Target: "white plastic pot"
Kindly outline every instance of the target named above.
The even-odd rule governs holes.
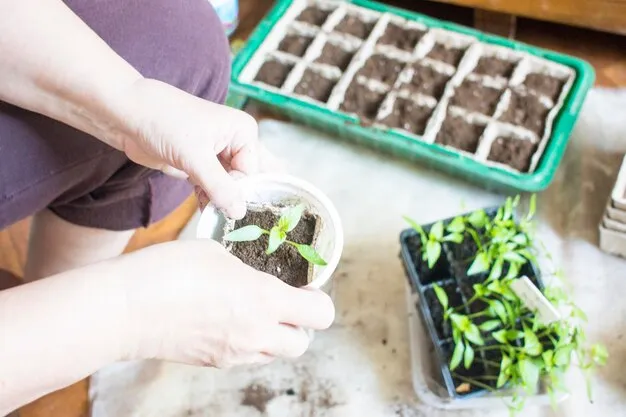
[[[305,210],[320,217],[320,224],[319,231],[315,244],[315,249],[326,262],[326,266],[313,265],[309,278],[308,287],[321,289],[329,292],[331,278],[338,265],[342,253],[344,242],[343,230],[340,218],[334,206],[328,197],[311,184],[303,180],[292,176],[281,174],[262,174],[244,177],[238,180],[241,184],[246,202],[251,205],[291,205],[304,204]],[[197,228],[196,237],[213,239],[221,243],[227,219],[213,205],[208,205],[202,212]]]

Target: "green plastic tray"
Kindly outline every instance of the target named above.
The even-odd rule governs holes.
[[[338,138],[347,139],[399,157],[406,158],[469,180],[486,188],[512,192],[540,192],[550,184],[561,161],[574,125],[579,115],[585,98],[595,79],[594,69],[585,61],[575,57],[535,47],[501,37],[483,33],[473,29],[369,0],[353,0],[349,3],[379,12],[389,13],[421,23],[431,28],[439,28],[472,36],[485,43],[497,45],[524,52],[569,67],[575,71],[575,79],[559,113],[554,120],[552,135],[536,168],[533,173],[518,173],[486,165],[434,144],[426,143],[390,130],[383,130],[359,125],[352,116],[331,111],[296,98],[286,96],[252,85],[239,82],[240,74],[277,22],[289,8],[294,0],[279,0],[274,7],[260,23],[247,42],[234,59],[231,79],[230,102],[241,106],[248,98],[263,104],[275,113],[281,114],[292,120],[330,134]]]

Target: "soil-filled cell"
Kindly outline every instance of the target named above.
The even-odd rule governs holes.
[[[419,41],[424,35],[425,31],[413,28],[404,28],[394,23],[389,23],[378,42],[380,44],[393,46],[401,50],[409,52],[413,51]]]
[[[359,17],[359,16],[348,14],[338,23],[334,30],[341,33],[348,34],[360,39],[366,39],[374,28],[376,22],[366,21]]]
[[[343,101],[340,107],[341,110],[350,113],[354,113],[359,117],[366,120],[373,120],[376,116],[381,104],[386,95],[372,90],[367,87],[356,82],[352,82],[352,83],[347,90]]]
[[[330,43],[326,43],[322,49],[320,56],[316,60],[315,62],[337,67],[342,71],[345,71],[350,63],[354,55],[354,53],[344,49],[338,45],[328,42]]]
[[[456,148],[469,153],[475,153],[478,147],[479,141],[485,129],[484,125],[472,124],[461,117],[448,114],[442,125],[440,130],[437,135],[435,142],[439,144]]]
[[[311,37],[301,35],[289,34],[279,43],[278,50],[295,56],[300,57],[304,56],[306,51],[313,41],[313,38]]]
[[[336,81],[329,79],[318,73],[312,70],[306,70],[303,75],[302,78],[296,86],[294,90],[296,94],[304,95],[324,103],[328,101],[332,91],[336,84]]]
[[[470,111],[490,116],[495,112],[496,107],[503,92],[503,90],[484,85],[477,81],[465,80],[460,86],[455,89],[451,102],[452,105],[461,107]]]
[[[526,77],[523,83],[527,88],[537,93],[545,96],[549,98],[553,101],[557,100],[565,83],[565,81],[561,79],[544,74],[536,73],[529,73]]]
[[[465,49],[462,48],[450,47],[440,43],[435,43],[433,47],[427,55],[428,58],[446,63],[455,67],[457,67],[462,59],[465,52]]]
[[[270,59],[264,63],[255,77],[255,81],[260,82],[278,88],[282,87],[289,74],[293,68],[294,64],[280,62],[274,59]]]
[[[444,312],[443,307],[438,299],[434,290],[428,287],[425,291],[426,302],[430,310],[433,320],[434,325],[440,340],[444,340],[452,337],[450,322],[444,319]],[[455,285],[449,285],[440,285],[446,294],[448,299],[449,307],[459,307],[463,305],[463,300],[461,295]]]
[[[541,137],[543,134],[549,109],[541,102],[537,96],[530,94],[524,94],[513,91],[511,95],[510,101],[500,120],[507,123],[526,128]]]
[[[508,165],[521,172],[528,172],[531,163],[531,159],[537,148],[537,145],[529,140],[520,139],[509,137],[498,137],[493,143],[489,153],[488,160]]]
[[[476,74],[489,76],[492,77],[502,77],[508,79],[511,77],[516,65],[515,62],[491,56],[484,56],[479,59],[474,71]]]
[[[401,89],[407,89],[412,93],[417,93],[432,97],[438,100],[443,95],[447,82],[452,78],[448,75],[440,72],[427,65],[413,64],[414,74],[409,82],[402,85]]]
[[[302,11],[300,15],[295,20],[307,23],[316,26],[322,26],[333,11],[328,10],[324,10],[314,6],[309,6]]]
[[[425,131],[428,121],[433,113],[433,109],[426,106],[420,105],[411,100],[402,98],[398,98],[394,103],[391,113],[380,122],[390,127],[404,130],[417,135],[423,135]]]
[[[393,85],[404,67],[404,63],[395,59],[379,54],[377,54],[370,57],[365,63],[363,67],[359,70],[358,75],[379,81],[388,85]]]

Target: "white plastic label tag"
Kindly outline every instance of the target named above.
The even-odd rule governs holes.
[[[511,282],[510,287],[530,310],[537,312],[538,317],[543,323],[545,325],[561,320],[561,316],[557,309],[552,304],[530,280],[528,277],[524,276]]]

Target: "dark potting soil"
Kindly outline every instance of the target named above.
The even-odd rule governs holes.
[[[299,57],[303,57],[306,51],[313,41],[313,38],[306,36],[290,34],[284,37],[282,41],[279,43],[278,50],[295,56]]]
[[[488,382],[483,379],[478,379],[481,377],[487,375],[487,371],[482,363],[480,363],[480,357],[477,351],[474,361],[469,369],[465,369],[464,365],[462,364],[452,372],[453,381],[456,388],[457,393],[461,395],[466,395],[473,392],[482,390],[483,389],[465,381],[465,377],[471,380],[477,379],[481,382],[490,385]],[[450,343],[442,345],[442,348],[447,359],[447,363],[449,364],[454,350],[454,345]]]
[[[474,71],[476,74],[494,77],[502,77],[508,79],[510,78],[515,68],[516,63],[508,60],[506,60],[491,56],[484,56],[479,59]]]
[[[531,159],[537,148],[537,145],[528,140],[517,139],[508,137],[498,137],[492,145],[489,153],[488,160],[508,165],[521,172],[527,172],[530,167]]]
[[[282,87],[291,70],[293,69],[293,64],[282,63],[276,60],[269,60],[264,63],[255,77],[255,81],[261,82],[278,88]]]
[[[420,39],[424,36],[425,32],[417,29],[406,29],[394,23],[389,23],[384,33],[380,38],[378,42],[380,44],[393,46],[401,50],[408,51],[408,52],[413,51]]]
[[[422,285],[427,285],[442,279],[450,277],[450,267],[445,253],[442,253],[437,262],[432,269],[428,267],[428,263],[422,260],[421,241],[418,235],[413,235],[408,238],[406,243],[413,262],[416,268],[419,280]]]
[[[427,304],[430,310],[436,331],[440,340],[445,340],[452,337],[452,330],[449,321],[444,321],[444,312],[443,307],[440,303],[433,289],[429,288],[424,291]],[[457,288],[451,284],[441,286],[447,295],[450,307],[457,307],[463,305],[463,300],[461,295]]]
[[[392,58],[379,54],[377,54],[370,57],[359,71],[357,75],[372,79],[374,79],[392,86],[397,79],[405,64],[402,62]]]
[[[312,70],[306,69],[301,79],[294,89],[295,94],[305,95],[318,101],[323,102],[327,102],[337,81],[331,80]]]
[[[267,235],[262,235],[258,240],[250,242],[233,242],[232,253],[245,263],[258,270],[275,276],[290,285],[300,287],[307,284],[309,264],[298,252],[295,248],[287,244],[281,245],[275,253],[266,256],[265,250],[267,249],[268,239]],[[318,220],[315,216],[305,213],[294,230],[288,233],[288,239],[296,243],[305,244],[311,244],[314,237],[316,225]],[[248,225],[253,224],[268,230],[276,223],[278,216],[268,210],[258,211],[249,210],[244,218],[235,222],[235,229]]]
[[[242,391],[243,397],[241,401],[241,405],[256,408],[261,414],[266,411],[268,403],[272,401],[278,394],[278,393],[262,384],[254,383],[249,385],[244,389]]]
[[[446,85],[451,77],[443,73],[437,71],[429,66],[415,64],[413,68],[415,72],[410,82],[403,84],[400,88],[405,88],[414,93],[418,93],[432,97],[438,100],[443,94]]]
[[[547,97],[553,101],[557,100],[564,85],[565,81],[561,79],[544,74],[532,73],[527,75],[527,76],[523,83],[527,88]]]
[[[458,106],[468,110],[490,116],[494,113],[503,90],[498,89],[486,86],[477,81],[465,80],[460,86],[456,88],[451,101],[452,105]]]
[[[395,102],[391,113],[381,121],[381,122],[387,126],[404,130],[417,135],[423,135],[427,125],[427,123],[433,113],[433,109],[425,106],[421,106],[414,102],[414,101],[402,98],[398,98]]]
[[[315,26],[322,26],[332,12],[332,10],[325,10],[318,8],[314,6],[309,6],[302,11],[300,15],[295,19],[298,21],[305,22]]]
[[[461,60],[466,50],[464,49],[449,47],[439,43],[435,43],[433,47],[427,55],[428,58],[446,63],[455,67],[457,67]]]
[[[374,119],[382,102],[384,99],[385,95],[371,90],[367,87],[355,81],[353,81],[347,90],[343,101],[340,107],[342,111],[344,111],[355,114],[362,119],[369,121]]]
[[[463,241],[459,244],[451,243],[450,246],[452,255],[452,259],[456,262],[461,263],[466,263],[472,260],[475,256],[478,250],[478,246],[472,237],[466,234]]]
[[[500,119],[505,122],[526,128],[541,137],[543,133],[549,109],[541,103],[537,96],[530,94],[522,94],[518,92],[512,91],[510,102],[507,108]]]
[[[337,67],[343,71],[347,68],[351,61],[355,53],[347,51],[339,46],[332,43],[326,43],[323,48],[320,55],[317,59],[316,62],[325,64]]]
[[[369,35],[375,26],[375,22],[368,22],[364,21],[357,16],[353,15],[346,15],[337,25],[335,28],[335,31],[351,35],[360,39],[366,39]]]
[[[485,128],[484,126],[476,124],[471,124],[461,117],[448,114],[442,125],[440,130],[437,135],[435,142],[439,144],[449,146],[471,153],[475,153],[479,144],[479,140]]]

